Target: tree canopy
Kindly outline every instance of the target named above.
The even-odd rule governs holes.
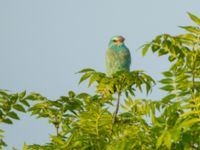
[[[88,81],[88,86],[96,89],[96,94],[68,92],[68,95],[60,96],[58,99],[52,100],[38,93],[26,93],[26,91],[14,93],[4,90],[0,90],[0,124],[13,124],[13,119],[19,120],[18,112],[28,113],[29,112],[38,119],[41,118],[47,118],[50,124],[55,128],[56,134],[51,136],[51,141],[42,145],[37,144],[24,144],[24,150],[66,150],[82,149],[85,150],[122,150],[131,149],[152,150],[156,149],[161,150],[177,150],[192,149],[196,150],[200,148],[200,18],[188,12],[189,18],[196,24],[191,26],[180,26],[187,32],[179,35],[162,34],[157,36],[150,42],[144,45],[141,50],[144,57],[149,50],[161,57],[166,54],[171,65],[170,68],[162,73],[164,78],[159,81],[163,86],[159,88],[167,92],[162,99],[152,100],[136,97],[134,92],[138,89],[142,92],[148,94],[152,92],[152,86],[156,83],[153,78],[141,70],[123,71],[118,72],[109,77],[104,73],[88,68],[79,71],[82,76],[79,83]],[[6,142],[4,141],[3,130],[0,130],[0,145],[1,149],[6,146]],[[124,102],[120,106],[120,101]],[[114,111],[112,111],[111,107],[114,107]],[[123,109],[120,113],[119,108]]]

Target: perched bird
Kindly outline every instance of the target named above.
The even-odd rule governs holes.
[[[130,52],[128,48],[124,45],[125,38],[121,36],[115,36],[113,37],[112,37],[109,43],[108,48],[106,54],[106,61],[107,75],[110,76],[118,71],[128,71],[130,70],[131,58]]]

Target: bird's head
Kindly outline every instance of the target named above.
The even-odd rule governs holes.
[[[119,35],[117,36],[112,37],[109,43],[109,46],[120,46],[124,44],[125,38]]]

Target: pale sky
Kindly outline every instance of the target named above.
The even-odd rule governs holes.
[[[184,25],[191,25],[192,23],[188,18],[186,12],[191,12],[200,17],[200,1],[196,0],[114,0],[0,0],[0,66],[1,70],[0,75],[0,88],[10,90],[13,92],[20,92],[24,90],[38,92],[46,96],[51,99],[55,99],[62,95],[66,95],[67,91],[72,90],[78,92],[85,91],[91,92],[87,89],[86,84],[78,86],[78,81],[81,76],[74,73],[86,67],[93,68],[99,71],[105,72],[105,52],[110,38],[115,35],[123,35],[126,39],[125,43],[131,52],[132,58],[131,70],[139,69],[144,71],[150,75],[157,81],[162,77],[161,72],[167,70],[169,66],[166,57],[162,57],[158,58],[156,54],[149,52],[146,57],[142,57],[140,50],[137,50],[140,46],[151,40],[157,35],[163,33],[169,33],[175,35],[184,32],[177,26]],[[15,121],[13,125],[1,125],[1,128],[5,130],[5,140],[9,146],[8,150],[13,146],[21,149],[24,142],[28,144],[43,144],[49,141],[49,134],[55,133],[52,127],[43,119],[36,120],[28,114],[20,114],[21,120]],[[149,98],[158,100],[163,96],[157,85]],[[138,93],[138,96],[142,97],[146,95]]]

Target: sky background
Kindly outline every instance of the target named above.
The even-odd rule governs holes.
[[[162,57],[158,58],[156,54],[149,52],[146,57],[142,57],[141,50],[136,50],[142,45],[151,40],[158,34],[167,33],[174,35],[184,32],[177,26],[184,25],[191,25],[192,22],[188,19],[186,12],[188,11],[200,16],[200,1],[196,0],[189,0],[185,1],[175,0],[94,0],[0,0],[0,89],[8,89],[14,92],[20,92],[24,90],[28,92],[34,91],[46,96],[51,99],[55,99],[62,95],[66,95],[69,90],[73,90],[77,92],[92,92],[87,88],[86,84],[78,85],[80,75],[74,73],[84,68],[92,68],[105,73],[105,52],[110,38],[115,35],[123,35],[126,39],[125,43],[131,52],[132,60],[131,70],[139,69],[143,70],[157,81],[162,78],[161,73],[170,67],[166,57]],[[28,114],[20,114],[21,121],[15,121],[13,125],[1,125],[0,128],[5,130],[5,140],[10,147],[5,148],[9,150],[14,146],[21,150],[24,142],[31,144],[36,143],[43,144],[49,141],[49,134],[54,134],[55,132],[45,119],[41,119],[37,120]],[[150,99],[158,99],[163,97],[163,93],[158,88],[159,84],[148,97]],[[137,93],[137,97],[147,97],[143,94]]]

